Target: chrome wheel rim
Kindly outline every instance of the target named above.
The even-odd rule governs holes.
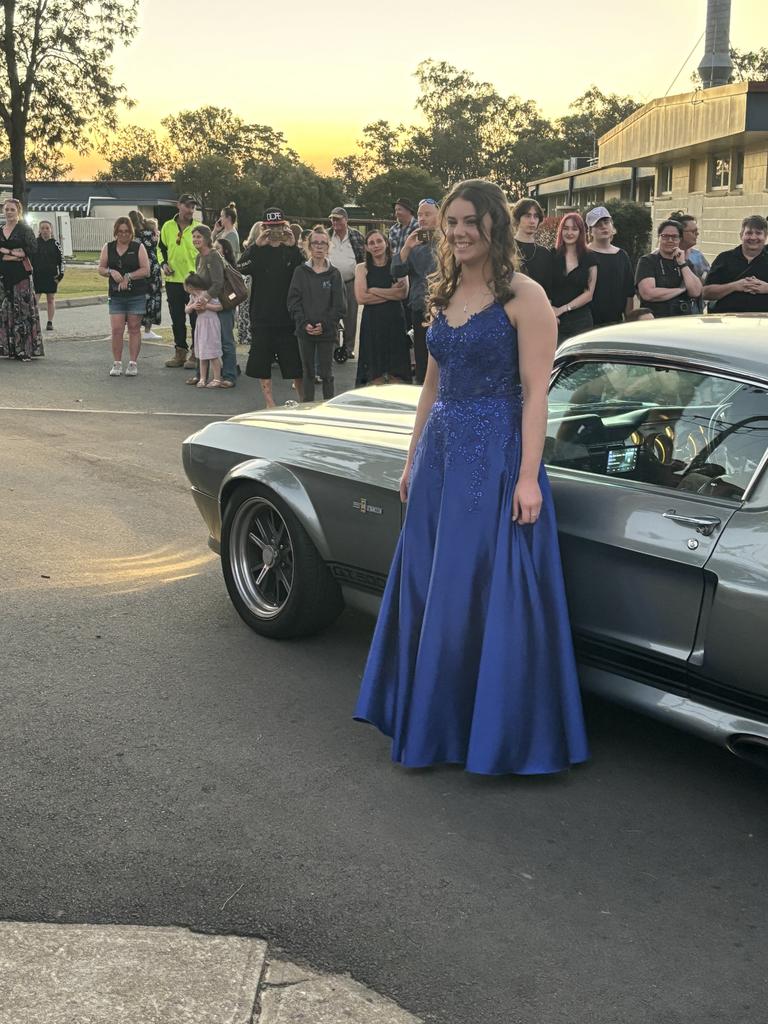
[[[277,508],[266,499],[258,497],[247,499],[237,511],[232,524],[230,540],[230,564],[239,594],[251,612],[261,619],[273,619],[283,610],[292,593],[294,580],[294,551],[287,525]]]

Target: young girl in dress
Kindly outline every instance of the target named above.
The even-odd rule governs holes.
[[[222,344],[220,323],[217,314],[223,308],[218,300],[212,299],[204,289],[204,282],[196,273],[190,273],[185,280],[185,290],[190,294],[190,300],[185,308],[185,312],[197,312],[197,318],[194,335],[194,347],[195,355],[199,361],[199,378],[196,384],[197,388],[222,388],[221,369]],[[211,373],[211,380],[207,381],[209,369]]]

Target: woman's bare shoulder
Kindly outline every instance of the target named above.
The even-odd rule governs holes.
[[[512,279],[513,297],[505,303],[505,310],[513,323],[518,314],[524,311],[533,311],[551,307],[546,293],[540,284],[523,274],[517,272]]]

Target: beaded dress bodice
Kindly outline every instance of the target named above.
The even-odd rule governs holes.
[[[441,313],[433,322],[427,336],[428,349],[440,368],[438,392],[417,450],[416,459],[426,458],[433,468],[464,463],[468,470],[467,511],[476,509],[485,489],[491,451],[497,454],[510,472],[515,470],[520,454],[520,423],[522,403],[518,363],[517,334],[502,306],[495,302],[457,327],[452,327]]]
[[[519,381],[517,332],[510,322],[502,306],[494,302],[458,327],[451,326],[442,313],[438,314],[428,333],[427,342],[430,352],[440,366],[439,401],[465,400],[473,398],[519,398]]]

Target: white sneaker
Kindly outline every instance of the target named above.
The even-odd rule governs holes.
[[[137,366],[137,362],[133,361],[129,361],[127,367],[125,371],[125,376],[137,376],[138,370]]]
[[[114,377],[121,376],[123,372],[122,362],[114,361],[110,370],[109,375]]]
[[[162,336],[158,334],[151,330],[150,330],[143,333],[142,340],[161,340]]]

